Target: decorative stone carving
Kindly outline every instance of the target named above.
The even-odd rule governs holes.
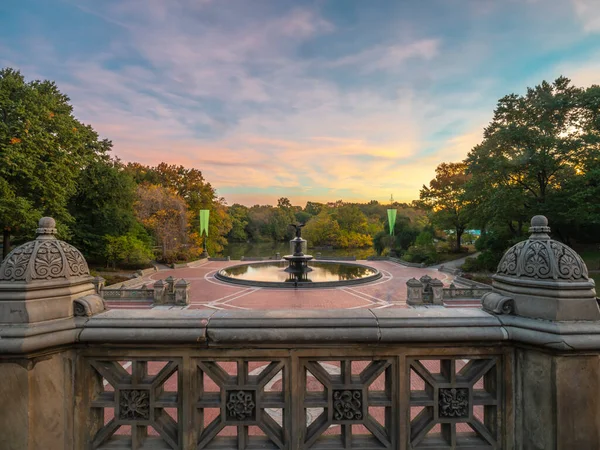
[[[58,248],[57,241],[45,241],[40,245],[38,246],[36,255],[34,259],[34,264],[31,279],[49,279],[61,277],[65,265],[63,260],[63,256]]]
[[[356,420],[362,420],[363,416],[362,407],[363,403],[362,396],[362,391],[358,390],[333,390],[333,417],[335,421]]]
[[[105,310],[105,305],[103,300],[101,296],[97,295],[90,295],[76,299],[73,303],[74,316],[79,317],[89,317],[102,312]]]
[[[85,307],[81,302],[75,301],[74,304],[74,316],[78,316],[78,317],[87,315],[86,312]]]
[[[498,293],[489,292],[484,294],[482,298],[482,305],[483,309],[489,312],[496,314],[514,314],[514,299],[509,297],[498,294]]]
[[[532,219],[530,228],[531,236],[527,241],[520,242],[508,250],[499,263],[497,273],[511,276],[538,279],[547,279],[575,281],[588,279],[588,273],[585,264],[579,255],[569,247],[559,242],[551,240],[548,234],[550,230],[547,219],[543,216],[536,216]]]
[[[129,389],[120,391],[119,408],[119,419],[124,420],[149,420],[150,408],[150,404],[149,391],[145,389]]]
[[[488,296],[483,305],[488,311],[498,314],[512,313],[519,316],[556,321],[573,321],[577,320],[596,321],[600,320],[600,310],[596,297],[594,281],[588,278],[588,271],[582,259],[574,250],[559,242],[552,240],[548,234],[550,230],[547,219],[543,216],[536,216],[531,219],[530,237],[527,241],[521,242],[509,249],[499,263],[497,272],[493,277],[493,291],[501,297],[509,297],[512,301]]]
[[[89,269],[83,255],[74,247],[62,241],[56,239],[54,235],[56,232],[55,223],[52,218],[42,218],[39,222],[38,235],[35,241],[28,242],[14,249],[0,266],[0,281],[44,281],[58,279],[69,279],[89,276]]]
[[[0,268],[0,280],[20,281],[25,279],[25,273],[29,264],[29,262],[35,246],[35,242],[32,241],[22,245],[13,250],[7,257],[5,261]]]
[[[468,417],[469,400],[468,402],[469,393],[467,388],[439,388],[439,416],[446,418],[464,418]]]
[[[237,391],[227,391],[227,404],[226,402],[227,417],[230,419],[243,421],[246,420],[253,420],[256,406],[254,395],[255,395],[253,391],[248,391],[241,390]]]

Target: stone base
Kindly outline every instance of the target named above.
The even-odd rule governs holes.
[[[12,362],[5,361],[0,364],[0,420],[0,448],[4,450],[60,450],[73,448],[72,437],[74,408],[73,387],[73,355],[68,351],[37,359],[25,359]]]

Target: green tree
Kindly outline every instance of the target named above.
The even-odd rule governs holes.
[[[113,268],[116,267],[117,263],[126,264],[129,266],[138,266],[148,264],[153,255],[151,250],[145,242],[139,239],[133,233],[129,233],[121,236],[113,236],[109,235],[105,236],[104,255],[108,263],[112,264]]]
[[[310,246],[336,246],[339,240],[340,228],[338,223],[327,210],[324,209],[316,216],[309,221],[303,229],[303,235],[308,242]]]
[[[465,198],[465,189],[469,177],[466,173],[466,164],[462,162],[460,163],[441,163],[436,169],[436,177],[429,182],[429,187],[423,185],[420,194],[420,198],[423,204],[431,209],[431,219],[434,224],[443,229],[453,229],[455,234],[455,239],[456,251],[459,252],[461,247],[461,237],[465,230],[470,220],[471,209],[468,202]]]
[[[101,260],[105,255],[105,249],[103,243],[103,237],[108,235],[113,236],[125,235],[133,228],[136,221],[133,209],[133,205],[136,199],[136,191],[137,187],[132,177],[125,171],[120,163],[107,158],[97,160],[89,164],[81,171],[78,179],[76,192],[69,202],[69,210],[75,221],[72,240],[75,246],[81,250],[87,258],[93,261]]]
[[[485,130],[483,142],[472,150],[467,158],[468,170],[472,177],[467,194],[477,206],[477,215],[480,222],[487,221],[506,224],[514,236],[521,235],[532,214],[544,214],[549,217],[554,231],[567,240],[568,229],[574,229],[573,223],[561,214],[564,210],[564,201],[559,200],[569,190],[572,197],[581,189],[587,190],[591,162],[600,158],[599,145],[600,123],[599,119],[600,90],[597,86],[584,90],[573,86],[568,78],[560,77],[553,83],[544,82],[533,88],[528,88],[526,95],[511,94],[499,100],[492,122]]]
[[[84,125],[75,118],[68,97],[60,91],[53,81],[26,81],[20,72],[9,68],[0,70],[0,184],[3,194],[0,198],[0,227],[3,231],[4,253],[10,249],[10,236],[29,231],[32,227],[31,221],[42,215],[51,215],[61,224],[72,225],[73,219],[67,208],[68,201],[75,192],[79,172],[90,163],[110,151],[111,143],[107,140],[100,140],[97,133],[89,126]]]
[[[248,215],[248,207],[238,204],[234,204],[228,208],[227,211],[231,219],[232,227],[227,236],[230,241],[244,242],[248,240],[248,235],[246,231],[246,228],[249,222]]]

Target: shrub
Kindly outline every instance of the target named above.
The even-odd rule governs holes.
[[[403,256],[403,259],[409,262],[419,263],[432,264],[438,261],[437,253],[433,244],[420,246],[417,245],[411,246]]]

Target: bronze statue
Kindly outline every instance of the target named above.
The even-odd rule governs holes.
[[[295,232],[297,238],[301,238],[301,228],[305,226],[305,224],[291,224],[289,225],[294,227],[296,231]]]

